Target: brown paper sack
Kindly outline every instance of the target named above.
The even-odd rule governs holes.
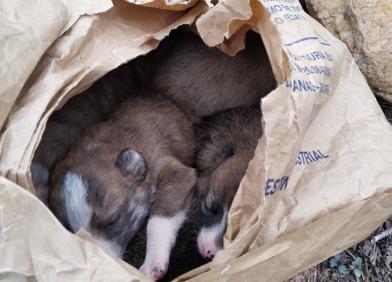
[[[297,0],[222,0],[214,6],[208,1],[127,1],[120,0],[80,1],[38,0],[33,2],[0,0],[0,39],[1,45],[0,124],[2,128],[0,142],[0,280],[5,281],[147,281],[145,277],[131,266],[106,254],[85,231],[75,235],[68,232],[35,196],[29,170],[34,151],[38,145],[48,117],[71,97],[81,92],[109,71],[157,47],[160,41],[179,25],[194,23],[205,44],[217,47],[232,56],[243,47],[244,34],[249,29],[259,32],[266,46],[279,87],[262,100],[264,135],[261,139],[234,201],[225,238],[225,250],[219,253],[213,262],[182,276],[178,280],[207,281],[281,281],[360,241],[384,221],[392,212],[392,175],[388,173],[392,163],[391,129],[345,45],[303,12]]]

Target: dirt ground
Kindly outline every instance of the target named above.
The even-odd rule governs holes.
[[[303,272],[285,282],[305,282],[348,281],[360,281],[381,282],[392,281],[392,233],[377,241],[379,235],[392,227],[392,216],[365,240],[333,257],[326,260],[318,265]],[[392,104],[380,99],[378,101],[388,120],[392,125]]]

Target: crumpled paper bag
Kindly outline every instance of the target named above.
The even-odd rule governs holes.
[[[100,249],[85,232],[74,235],[65,230],[49,211],[31,194],[20,187],[34,192],[29,173],[29,166],[47,120],[51,113],[113,68],[155,48],[170,31],[182,24],[192,24],[196,18],[195,27],[206,44],[217,47],[232,56],[242,48],[244,36],[248,28],[260,33],[265,44],[279,87],[261,101],[265,134],[261,139],[234,201],[229,216],[229,222],[225,240],[226,249],[218,254],[214,261],[182,276],[177,280],[212,281],[279,281],[288,278],[363,239],[392,213],[392,179],[388,169],[392,164],[392,149],[389,145],[392,135],[392,131],[347,48],[319,24],[303,12],[297,0],[222,0],[214,6],[209,2],[184,1],[184,8],[177,0],[174,6],[167,5],[160,11],[162,1],[145,1],[136,5],[117,0],[110,9],[103,4],[89,13],[75,2],[71,1],[44,6],[40,18],[44,23],[47,15],[76,4],[79,17],[68,16],[57,29],[56,34],[46,40],[35,54],[35,61],[25,60],[18,39],[23,43],[26,36],[31,36],[32,43],[41,38],[27,32],[19,38],[5,35],[5,45],[15,47],[2,49],[7,60],[1,62],[3,71],[6,62],[13,67],[13,73],[1,73],[7,78],[0,96],[3,116],[0,143],[0,218],[0,277],[10,281],[27,279],[66,281],[134,281],[146,279],[132,267],[112,258]],[[35,22],[40,36],[46,35],[36,17],[29,22]],[[19,23],[10,20],[9,25],[19,29]],[[2,6],[3,14],[13,14]],[[143,5],[156,5],[153,9]]]
[[[0,56],[1,60],[0,77],[2,78],[0,86],[0,124],[3,124],[23,86],[37,64],[40,58],[54,41],[70,28],[74,22],[84,14],[89,15],[105,11],[111,7],[111,0],[89,1],[85,0],[77,1],[68,1],[68,5],[59,0],[38,0],[33,2],[29,1],[11,1],[1,0],[0,5],[1,12],[0,25]],[[19,60],[21,63],[14,63]],[[20,70],[23,65],[23,71]]]

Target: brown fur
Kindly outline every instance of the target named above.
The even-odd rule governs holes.
[[[216,48],[208,48],[197,35],[181,30],[176,30],[166,39],[162,42],[157,50],[144,57],[137,59],[135,63],[136,71],[141,79],[146,84],[161,92],[174,102],[188,114],[193,121],[199,121],[201,117],[210,115],[218,111],[240,106],[251,106],[259,103],[260,99],[276,87],[276,84],[265,48],[259,35],[252,32],[248,33],[245,50],[240,51],[235,57],[231,57]]]
[[[208,176],[220,165],[233,155],[237,154],[244,151],[249,151],[253,152],[257,144],[258,140],[262,135],[261,120],[261,113],[259,107],[239,107],[219,112],[213,115],[203,119],[201,123],[196,126],[196,134],[198,141],[198,150],[196,160],[197,167],[201,174]]]
[[[131,94],[138,84],[131,65],[125,65],[109,73],[99,80],[90,88],[84,92],[72,98],[60,109],[52,114],[48,121],[40,143],[35,153],[32,164],[32,179],[38,196],[43,202],[47,203],[48,197],[48,178],[56,163],[64,158],[69,151],[78,141],[81,134],[89,127],[108,118],[110,114],[114,111],[125,98]]]
[[[184,113],[170,101],[160,96],[150,97],[136,97],[125,102],[109,121],[100,124],[88,130],[81,139],[79,143],[69,154],[67,158],[56,167],[50,197],[50,207],[62,222],[67,225],[67,217],[64,207],[64,200],[62,194],[64,177],[69,170],[82,176],[88,183],[88,191],[87,200],[93,209],[93,217],[90,228],[93,235],[102,236],[109,240],[117,241],[123,247],[141,226],[148,215],[150,208],[152,215],[172,216],[180,211],[191,196],[196,180],[196,172],[190,167],[193,162],[195,146],[192,125]],[[125,175],[126,163],[121,157],[128,149],[132,149],[142,156],[145,166],[145,170],[133,170]],[[130,205],[140,208],[145,208],[142,215],[138,215],[136,210],[127,210]],[[158,189],[154,202],[153,195],[154,185]]]
[[[209,189],[208,194],[211,194],[206,198],[206,202],[202,204],[206,207],[209,207],[213,204],[209,201],[212,201],[215,199],[220,198],[221,203],[226,207],[230,208],[232,202],[237,191],[239,185],[242,179],[245,174],[248,167],[249,161],[254,157],[254,151],[249,150],[247,151],[242,151],[230,157],[215,169],[211,176],[210,176],[208,185]]]

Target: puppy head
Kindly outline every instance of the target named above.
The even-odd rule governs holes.
[[[89,152],[85,152],[86,156],[75,161],[69,160],[62,163],[56,168],[53,188],[50,198],[50,206],[56,215],[66,227],[75,232],[82,228],[91,233],[104,249],[114,256],[121,256],[128,242],[140,228],[148,215],[152,204],[155,187],[149,184],[146,178],[146,167],[144,159],[140,154],[130,148],[116,154],[103,149],[96,153],[91,152],[95,148],[89,148]]]
[[[228,209],[226,205],[218,198],[209,193],[209,196],[203,201],[201,206],[200,223],[200,230],[197,239],[198,248],[201,255],[205,258],[209,259],[213,259],[216,253],[223,248],[223,239],[224,233],[226,229],[227,217]]]
[[[224,162],[209,176],[203,175],[198,181],[198,190],[201,195],[201,202],[200,229],[197,240],[199,250],[202,256],[206,258],[212,259],[219,250],[223,248],[223,237],[226,229],[228,212],[241,181],[245,173],[252,154],[246,153],[237,154],[231,157]]]
[[[200,229],[197,240],[199,251],[204,258],[213,259],[216,253],[223,248],[223,238],[226,228],[228,211],[230,207],[233,196],[229,195],[231,191],[236,190],[236,183],[223,183],[219,181],[219,173],[217,170],[210,178],[198,182],[198,184],[203,184],[205,193],[206,193],[202,199],[201,205],[200,224]]]

